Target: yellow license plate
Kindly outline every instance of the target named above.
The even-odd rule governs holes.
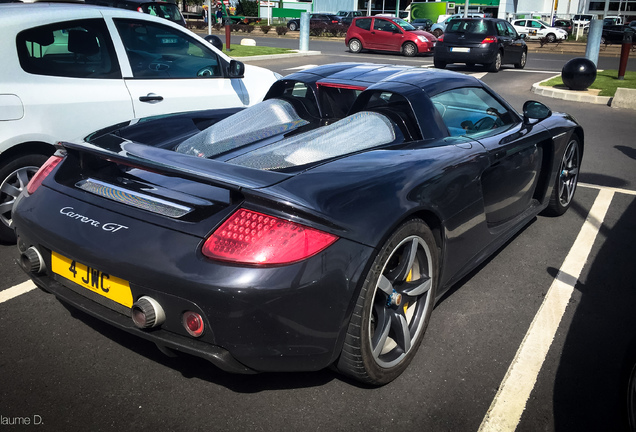
[[[133,301],[129,283],[130,282],[97,270],[52,251],[51,264],[53,272],[91,291],[107,298],[129,308],[133,305]]]

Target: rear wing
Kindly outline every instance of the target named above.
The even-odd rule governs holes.
[[[64,148],[73,151],[95,155],[99,158],[126,165],[170,175],[198,181],[236,191],[244,189],[254,189],[265,188],[281,182],[293,176],[292,175],[278,172],[268,171],[241,166],[219,161],[182,154],[173,151],[127,141],[120,143],[121,151],[117,152],[105,149],[89,143],[77,143],[63,142],[59,144]]]

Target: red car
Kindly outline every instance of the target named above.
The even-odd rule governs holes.
[[[406,56],[414,56],[420,53],[432,53],[437,40],[433,34],[422,30],[418,30],[409,23],[399,18],[393,17],[358,17],[354,19],[346,34],[345,43],[352,53],[360,53],[363,49],[399,52]]]

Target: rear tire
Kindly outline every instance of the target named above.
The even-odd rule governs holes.
[[[581,149],[580,140],[577,135],[573,134],[568,143],[565,150],[548,206],[543,213],[550,216],[559,216],[565,213],[570,206],[576,189],[579,175],[581,159]]]
[[[369,270],[355,306],[348,329],[341,355],[336,365],[340,372],[362,382],[377,385],[387,384],[399,376],[413,359],[422,340],[434,305],[439,265],[439,254],[432,232],[421,219],[413,219],[402,224],[383,245]]]
[[[438,38],[443,34],[443,31],[440,29],[434,29],[436,30],[432,30],[434,31],[432,32],[435,37]]]
[[[0,168],[0,242],[12,244],[16,242],[16,237],[12,227],[12,217],[11,212],[16,199],[19,195],[26,187],[28,182],[49,157],[41,154],[29,154],[27,155],[22,155],[10,160]]]
[[[522,69],[525,67],[527,59],[527,56],[526,51],[523,51],[520,59],[519,62],[514,64],[514,67],[517,69]]]
[[[402,47],[402,51],[403,55],[407,57],[411,57],[415,56],[418,52],[417,46],[414,43],[410,42],[406,42]]]
[[[434,59],[434,67],[440,69],[444,69],[446,67],[447,63],[440,61]]]
[[[487,66],[488,71],[491,72],[497,72],[501,69],[502,55],[500,51],[497,53],[493,62]]]
[[[350,40],[348,45],[350,52],[355,53],[359,53],[363,50],[362,43],[357,39],[354,38]]]
[[[294,22],[290,22],[289,25],[289,30],[292,31],[297,31],[298,29],[298,25]]]

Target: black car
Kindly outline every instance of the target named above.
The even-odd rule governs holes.
[[[564,30],[568,32],[568,34],[572,34],[572,33],[574,26],[573,21],[568,19],[556,19],[554,22],[553,27],[559,28]]]
[[[316,24],[322,23],[323,24],[340,24],[340,20],[334,15],[328,14],[310,14],[309,18],[310,22],[310,26]],[[291,31],[296,31],[300,29],[300,18],[295,18],[288,21],[287,26]]]
[[[498,72],[503,64],[511,64],[520,69],[524,68],[527,60],[527,48],[524,35],[519,35],[512,25],[505,20],[492,18],[464,18],[451,20],[447,25],[444,35],[438,38],[434,54],[434,67],[444,69],[448,63],[464,63],[469,66],[482,63],[490,72]]]
[[[65,302],[116,327],[155,343],[165,352],[181,351],[202,357],[226,371],[245,373],[272,371],[314,371],[330,366],[360,381],[378,385],[388,383],[403,372],[417,352],[436,302],[456,283],[508,241],[540,213],[562,215],[572,204],[583,154],[583,129],[570,115],[552,112],[540,102],[528,101],[520,114],[479,79],[459,73],[414,67],[348,63],[321,66],[289,75],[273,84],[264,102],[242,110],[214,110],[145,119],[100,130],[78,143],[62,143],[16,201],[13,218],[21,264],[37,285]]]
[[[634,37],[635,28],[628,25],[610,25],[608,26],[604,26],[602,30],[601,44],[622,44],[626,34],[631,34],[633,43],[636,43],[636,37]]]
[[[101,6],[115,7],[125,9],[134,10],[167,19],[186,27],[186,22],[177,5],[176,4],[162,1],[136,0],[85,0],[85,3]]]
[[[348,26],[352,23],[353,19],[353,18],[363,16],[362,12],[358,11],[338,11],[335,15],[335,16],[339,21],[342,24]]]
[[[423,30],[429,32],[430,32],[433,21],[429,19],[425,18],[419,18],[411,21],[411,25],[417,29],[419,30]]]

